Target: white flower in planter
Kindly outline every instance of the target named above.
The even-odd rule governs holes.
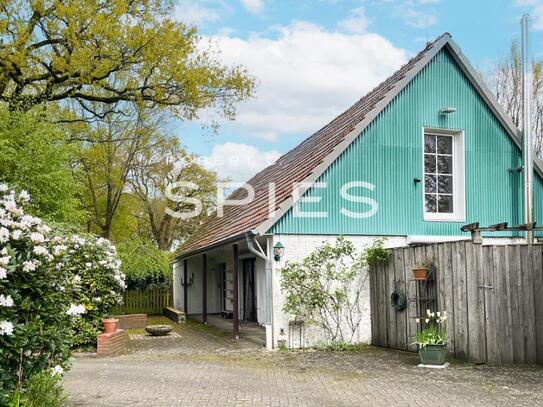
[[[0,192],[6,192],[8,190],[8,186],[5,184],[0,184]]]
[[[0,335],[2,335],[11,336],[13,333],[13,325],[11,322],[4,320],[5,321],[0,321]]]
[[[12,297],[9,295],[6,296],[2,294],[0,294],[0,306],[9,307],[13,307],[14,303]]]
[[[82,279],[81,278],[79,275],[75,275],[73,278],[74,282],[76,283],[80,283]]]
[[[0,280],[5,279],[7,276],[7,270],[5,268],[1,267],[0,268]]]

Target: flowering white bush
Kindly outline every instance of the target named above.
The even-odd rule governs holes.
[[[125,278],[120,269],[121,264],[114,246],[107,239],[90,236],[82,236],[74,235],[68,237],[60,236],[54,237],[51,241],[51,251],[55,257],[56,264],[55,268],[64,271],[69,277],[72,288],[71,295],[72,301],[66,313],[74,317],[74,335],[73,342],[74,346],[94,345],[97,336],[101,329],[101,320],[111,315],[113,308],[120,304],[122,297],[121,293],[125,286]]]
[[[38,218],[25,214],[23,206],[31,198],[24,192],[17,194],[0,184],[0,367],[0,405],[4,405],[5,399],[16,387],[20,387],[33,375],[47,368],[64,363],[69,354],[72,332],[72,318],[65,312],[69,309],[72,287],[68,276],[55,268],[55,259],[49,250],[51,229]]]
[[[107,240],[93,237],[61,236],[53,234],[50,228],[39,219],[24,212],[24,204],[31,198],[24,192],[17,194],[0,183],[0,405],[4,405],[7,396],[17,388],[21,389],[29,378],[44,370],[63,365],[69,356],[72,346],[95,341],[102,318],[109,316],[112,310],[120,301],[124,280],[114,246]]]

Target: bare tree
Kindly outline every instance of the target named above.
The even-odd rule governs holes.
[[[510,52],[507,58],[496,65],[489,76],[488,81],[496,96],[499,102],[518,128],[521,124],[521,114],[522,88],[521,75],[522,73],[521,58],[517,41],[513,41],[511,45]],[[534,150],[539,157],[543,157],[543,86],[542,61],[534,61],[533,65],[532,124],[532,129],[534,136]]]

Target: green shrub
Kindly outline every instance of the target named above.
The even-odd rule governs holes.
[[[55,267],[57,263],[49,238],[51,233],[50,228],[39,219],[24,213],[23,205],[29,200],[28,194],[24,192],[17,194],[13,191],[8,191],[6,186],[0,184],[0,374],[0,406],[17,389],[23,389],[28,379],[51,366],[64,365],[70,353],[72,330],[72,318],[68,313],[71,305],[72,285],[71,279],[62,269]]]
[[[38,218],[25,214],[24,205],[30,198],[25,191],[17,194],[0,183],[0,405],[5,405],[15,391],[24,396],[29,389],[31,378],[54,366],[66,367],[72,346],[88,343],[94,343],[102,318],[109,316],[122,297],[120,293],[124,286],[124,277],[120,271],[120,262],[111,243],[102,238],[73,236],[54,236],[50,228]]]
[[[385,264],[389,261],[390,255],[390,251],[384,248],[384,239],[375,239],[370,247],[364,249],[362,256],[366,263],[370,266],[376,266],[381,264]]]
[[[126,277],[127,288],[134,289],[153,287],[163,287],[169,285],[172,275],[172,269],[168,252],[163,251],[157,248],[155,244],[149,240],[139,238],[135,238],[117,245],[122,264],[121,268]]]
[[[73,320],[74,334],[72,341],[74,347],[83,347],[95,344],[97,336],[101,330],[102,319],[106,318],[111,316],[114,308],[120,304],[122,300],[121,294],[125,287],[124,276],[120,270],[121,263],[117,255],[115,247],[107,239],[88,236],[73,235],[68,237],[56,236],[53,240],[53,250],[58,257],[57,267],[61,267],[69,277],[73,286],[71,294],[71,303],[84,307],[80,317]]]
[[[26,388],[24,392],[15,392],[8,407],[60,407],[65,404],[66,398],[61,381],[62,377],[58,370],[53,369],[43,371],[33,376],[28,380]]]

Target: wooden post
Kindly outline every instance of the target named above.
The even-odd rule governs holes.
[[[202,297],[203,301],[202,310],[202,320],[204,324],[207,324],[207,276],[207,255],[203,253],[202,257],[203,261],[202,280],[203,278],[202,285]]]
[[[238,245],[234,243],[233,248],[233,255],[234,259],[233,272],[233,333],[235,338],[239,340],[239,319],[238,290],[239,262],[239,258]]]
[[[185,259],[183,260],[184,274],[184,283],[183,287],[184,307],[183,311],[185,312],[185,316],[189,315],[188,314],[188,271],[187,260]]]

